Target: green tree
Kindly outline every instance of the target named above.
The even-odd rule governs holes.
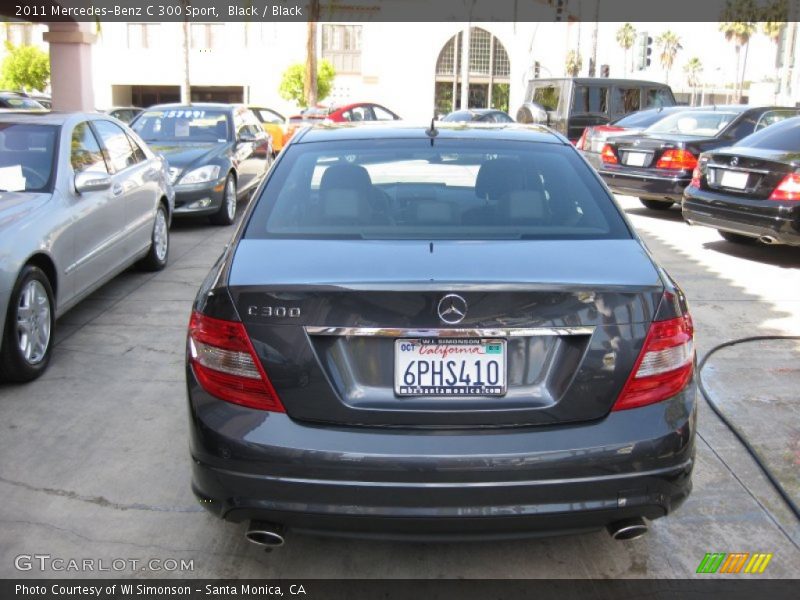
[[[582,67],[582,58],[577,50],[571,50],[566,54],[565,65],[566,75],[574,77],[578,75]]]
[[[747,48],[750,38],[756,31],[758,22],[762,16],[761,11],[753,0],[728,0],[726,6],[721,15],[719,29],[725,35],[725,39],[734,44],[736,56],[736,73],[734,86],[737,102],[742,100],[742,90],[747,59]],[[742,46],[746,48],[744,60],[740,73],[740,58]]]
[[[304,87],[306,72],[306,65],[298,63],[291,66],[284,72],[279,89],[279,93],[281,97],[287,100],[296,102],[301,107],[307,107],[306,96]],[[327,60],[323,60],[319,62],[317,72],[317,91],[316,98],[319,102],[328,96],[331,90],[335,76],[335,71],[333,65]]]
[[[624,73],[627,77],[628,69],[628,52],[635,42],[636,36],[636,30],[631,23],[626,23],[618,29],[616,33],[616,40],[620,46],[624,51]]]
[[[669,84],[669,75],[674,63],[677,53],[682,47],[679,36],[673,32],[668,30],[663,33],[659,36],[655,40],[661,51],[660,56],[660,60],[662,67],[666,73],[666,83]]]
[[[690,105],[695,106],[697,88],[700,82],[699,77],[703,70],[703,66],[699,57],[692,57],[684,66],[683,70],[687,77],[687,81],[692,90]]]
[[[7,55],[2,64],[0,85],[5,89],[14,90],[30,90],[43,91],[47,85],[50,77],[50,70],[49,55],[37,47],[28,45],[15,46],[6,41]]]

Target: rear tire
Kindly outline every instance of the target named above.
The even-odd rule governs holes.
[[[751,237],[727,231],[718,230],[718,232],[722,238],[729,242],[738,244],[747,245],[752,245],[756,243],[756,238]]]
[[[236,180],[232,173],[229,173],[225,181],[223,192],[223,199],[219,211],[209,217],[212,224],[223,226],[230,225],[234,222],[235,218],[237,203],[237,192]]]
[[[668,210],[672,207],[673,203],[672,201],[651,200],[640,198],[639,199],[642,205],[649,209],[654,210],[658,210],[663,211]]]
[[[26,382],[37,378],[45,371],[50,359],[53,342],[52,335],[54,324],[54,297],[51,285],[46,274],[36,266],[27,265],[21,271],[11,292],[2,341],[0,349],[0,378],[11,382]]]
[[[169,228],[167,214],[163,204],[159,204],[155,217],[153,229],[151,236],[151,246],[146,256],[139,261],[139,265],[143,270],[150,271],[159,271],[165,268],[168,262],[169,244]]]

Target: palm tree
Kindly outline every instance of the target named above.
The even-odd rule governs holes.
[[[737,101],[742,102],[742,90],[746,68],[747,54],[747,48],[740,76],[740,56],[742,47],[747,47],[750,38],[755,32],[757,28],[757,22],[761,19],[760,11],[753,0],[729,0],[721,16],[719,28],[724,34],[727,41],[734,43],[736,55],[736,75],[734,85]]]
[[[628,62],[628,52],[635,42],[636,36],[636,29],[630,23],[626,23],[616,32],[616,40],[622,49],[623,47],[625,57],[624,68],[624,72],[626,76],[628,72],[627,68]]]
[[[566,75],[574,77],[578,75],[582,67],[582,58],[577,50],[571,50],[566,54],[565,67]]]
[[[682,48],[679,36],[671,31],[666,31],[656,38],[656,44],[661,48],[660,60],[662,67],[666,73],[666,83],[669,84],[669,75],[678,51]]]
[[[703,70],[703,66],[699,57],[692,57],[684,66],[683,70],[687,77],[687,81],[692,89],[691,101],[691,105],[695,106],[697,88],[700,82],[699,77]]]

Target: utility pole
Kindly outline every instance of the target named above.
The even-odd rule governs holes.
[[[309,11],[307,27],[306,60],[306,69],[304,81],[305,100],[308,107],[314,107],[317,103],[317,50],[316,46],[317,34],[317,24],[320,13],[320,7],[319,0],[309,0]]]
[[[188,21],[187,10],[188,0],[182,0],[181,2],[183,9],[184,18],[182,24],[182,39],[183,61],[183,79],[181,87],[181,102],[184,104],[191,104],[190,61],[189,57],[190,45],[190,26]]]
[[[794,65],[798,33],[798,25],[797,21],[800,16],[800,0],[790,0],[788,7],[787,24],[784,34],[785,38],[784,40],[782,61],[783,69],[780,86],[782,100],[784,104],[792,104],[792,99],[795,70]]]

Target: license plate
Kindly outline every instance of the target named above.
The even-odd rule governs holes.
[[[395,339],[395,393],[399,396],[500,396],[506,393],[506,341],[498,339],[432,338],[428,339]]]
[[[739,189],[745,189],[747,185],[749,174],[745,172],[727,171],[727,170],[723,172],[720,185],[724,187]]]
[[[624,155],[624,164],[632,166],[644,166],[647,161],[648,154],[639,152],[626,152]]]

